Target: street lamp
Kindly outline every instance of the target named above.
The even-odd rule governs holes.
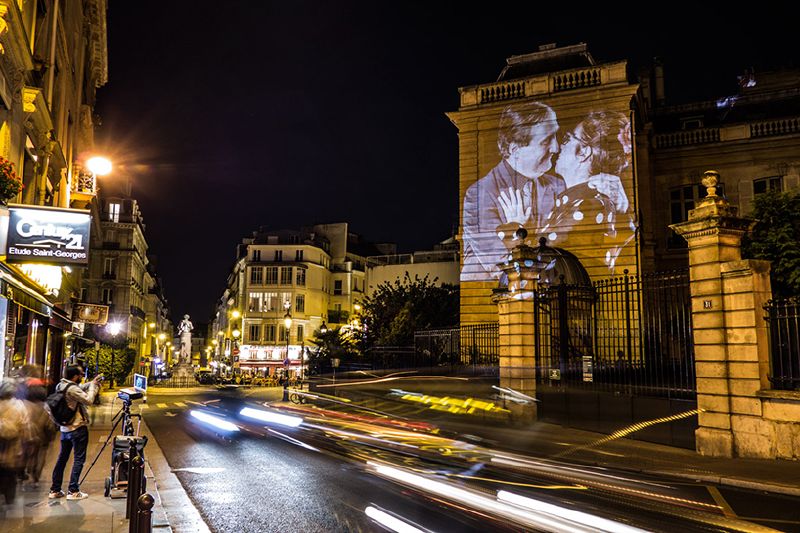
[[[92,157],[86,161],[86,166],[89,170],[91,172],[97,175],[104,176],[110,174],[112,170],[112,165],[111,161],[106,158],[100,156]]]
[[[289,355],[290,334],[292,323],[292,317],[288,303],[287,301],[286,309],[286,313],[284,316],[284,322],[286,338],[286,355],[285,362],[286,372],[283,389],[283,401],[288,401],[288,377]]]
[[[114,388],[114,371],[115,365],[116,345],[116,337],[120,332],[122,328],[120,323],[116,322],[109,322],[106,327],[107,331],[112,337],[111,364],[109,382],[109,388]],[[99,353],[98,358],[99,360]]]
[[[323,336],[324,335],[327,333],[328,329],[326,324],[324,320],[323,321],[320,327],[320,332]]]

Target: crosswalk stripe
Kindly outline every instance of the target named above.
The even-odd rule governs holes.
[[[138,406],[140,407],[138,408],[143,409],[149,409],[149,405],[147,404],[142,404]]]
[[[175,402],[176,405],[182,407],[186,407],[186,404],[183,402]]]
[[[167,408],[167,404],[165,403],[158,403],[157,406],[159,408]]]

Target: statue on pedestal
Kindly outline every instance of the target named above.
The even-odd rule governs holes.
[[[191,348],[192,344],[191,339],[191,333],[194,328],[190,320],[190,316],[186,313],[178,328],[180,340],[180,351],[178,360],[179,364],[184,364],[191,365]]]

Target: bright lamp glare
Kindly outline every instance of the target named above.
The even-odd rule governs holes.
[[[91,158],[87,160],[86,165],[89,170],[94,174],[103,176],[111,173],[112,169],[112,163],[107,159],[103,157],[96,156]]]
[[[121,330],[121,326],[119,323],[115,322],[111,322],[106,326],[107,330],[111,335],[115,335],[119,334]]]
[[[191,410],[189,415],[205,423],[224,431],[235,432],[239,431],[238,427],[234,424],[230,422],[206,413],[198,411]]]
[[[406,523],[399,519],[372,506],[368,506],[365,510],[366,515],[390,530],[399,533],[421,533],[423,531]]]
[[[254,409],[246,407],[240,411],[240,415],[250,418],[269,423],[274,423],[290,427],[297,427],[302,423],[303,419],[299,417],[290,416],[271,412]]]

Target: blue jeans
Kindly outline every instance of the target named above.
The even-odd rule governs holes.
[[[61,443],[59,455],[53,471],[52,479],[51,492],[61,491],[64,471],[70,456],[70,452],[74,449],[74,456],[72,469],[68,488],[69,492],[79,492],[79,478],[86,459],[88,440],[89,434],[87,426],[83,426],[71,432],[61,432]]]

